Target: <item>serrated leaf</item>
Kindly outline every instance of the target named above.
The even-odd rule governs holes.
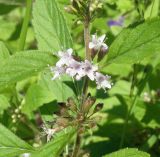
[[[149,5],[144,14],[144,18],[146,19],[149,18],[153,18],[157,16],[158,16],[159,10],[160,1],[158,0],[153,0],[151,4]]]
[[[0,125],[0,157],[4,157],[5,156],[9,157],[13,157],[17,155],[19,155],[25,152],[30,152],[34,151],[33,147],[28,144],[19,138],[6,128],[1,124]]]
[[[69,97],[75,97],[75,95],[74,90],[73,92],[74,86],[72,81],[73,80],[67,77],[65,77],[65,76],[60,79],[54,80],[54,81],[50,79],[52,78],[50,73],[47,73],[42,75],[39,81],[39,85],[41,85],[44,89],[49,91],[53,95],[53,99],[58,101],[59,102],[65,102],[68,98]]]
[[[3,61],[5,61],[3,60],[9,57],[9,52],[7,48],[3,42],[1,40],[0,43],[0,63]]]
[[[56,61],[56,57],[51,54],[47,52],[40,51],[36,51],[32,50],[34,51],[28,51],[20,52],[15,55],[12,56],[3,62],[0,66],[1,71],[0,72],[0,88],[3,86],[5,86],[11,83],[15,83],[16,82],[32,76],[36,74],[46,68],[49,64],[53,66]]]
[[[123,30],[120,34],[112,44],[111,46],[108,54],[101,63],[102,68],[106,67],[107,64],[114,63],[122,64],[123,63],[128,63],[128,64],[141,62],[143,59],[157,54],[160,50],[160,24],[160,18],[149,21],[146,22],[135,27],[133,27],[133,26]]]
[[[65,49],[73,47],[72,46],[72,40],[64,17],[62,13],[59,8],[56,0],[37,0],[34,5],[33,14],[33,24],[39,49],[44,50],[48,50],[57,51],[63,48]]]
[[[7,109],[10,105],[8,100],[7,97],[1,94],[0,95],[0,114],[3,113],[3,110]]]
[[[0,3],[7,5],[21,5],[25,3],[25,0],[0,0]]]
[[[123,149],[118,151],[104,156],[105,157],[150,157],[150,155],[144,152],[137,150],[139,149],[131,148],[125,148],[127,149]]]
[[[69,143],[71,139],[74,135],[75,133],[75,129],[71,128],[67,128],[69,129],[65,131],[65,130],[62,131],[57,135],[56,136],[52,141],[43,146],[40,150],[35,153],[32,153],[34,154],[30,156],[33,157],[58,157],[63,150],[65,146]]]
[[[41,106],[45,103],[47,103],[51,102],[54,98],[53,94],[52,93],[41,86],[37,84],[34,84],[30,86],[27,92],[26,97],[26,102],[23,106],[22,111],[23,113],[28,114],[33,111],[37,109],[37,108]]]

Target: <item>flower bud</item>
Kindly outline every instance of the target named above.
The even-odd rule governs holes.
[[[101,110],[102,110],[104,104],[103,103],[98,103],[95,107],[94,109],[94,113],[99,112]]]
[[[70,96],[67,100],[67,107],[69,107],[69,109],[73,111],[77,111],[76,103],[75,102],[73,98],[71,97]]]
[[[66,104],[67,103],[61,102],[57,104],[59,105],[59,111],[54,114],[57,114],[59,116],[68,117],[69,116],[68,111]]]
[[[15,109],[15,113],[19,113],[19,109],[17,109],[19,108]]]
[[[58,126],[67,127],[69,122],[70,121],[66,118],[63,118],[59,117],[56,122],[56,123]]]
[[[96,98],[95,97],[91,97],[89,96],[85,101],[83,105],[83,111],[86,113],[88,113],[90,108],[92,107],[96,100]]]
[[[108,51],[109,50],[104,47],[101,47],[101,48],[98,54],[98,62],[102,60],[107,53]]]
[[[159,88],[156,92],[157,97],[160,98],[160,90]]]
[[[73,6],[69,5],[70,6],[67,6],[64,8],[66,12],[72,14],[76,14],[77,12],[77,11]]]

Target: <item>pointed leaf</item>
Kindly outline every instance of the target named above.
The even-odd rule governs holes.
[[[72,47],[72,40],[64,17],[62,13],[59,8],[56,0],[37,0],[34,5],[33,14],[33,24],[36,35],[37,40],[39,49],[44,50],[58,51],[59,50],[63,48],[67,49],[68,48]]]
[[[19,138],[5,127],[1,124],[0,125],[0,157],[4,157],[5,156],[9,157],[13,157],[17,155],[19,155],[23,153],[30,152],[34,151],[34,149],[28,144],[24,141]]]
[[[67,128],[69,129],[65,131],[66,130],[61,131],[52,141],[43,146],[40,150],[35,153],[32,153],[34,154],[30,156],[33,157],[58,157],[63,150],[65,146],[69,143],[75,132],[75,129],[71,128]]]
[[[23,51],[25,52],[20,52],[15,55],[12,56],[3,62],[0,66],[1,71],[0,72],[0,87],[7,85],[11,83],[14,83],[21,80],[34,75],[38,72],[43,70],[44,69],[49,65],[47,64],[53,65],[56,61],[56,57],[49,53],[40,51]]]
[[[123,149],[116,152],[112,153],[108,155],[103,156],[105,157],[150,157],[150,155],[144,152],[137,150],[139,149],[131,148],[125,148],[127,149]]]
[[[135,27],[133,27],[133,26],[123,30],[120,34],[115,40],[112,44],[111,46],[108,54],[104,59],[101,64],[102,67],[105,68],[107,64],[114,63],[120,64],[125,63],[135,63],[139,62],[144,59],[151,56],[155,55],[160,52],[160,26],[160,20],[159,18],[157,19],[151,20],[139,25]]]

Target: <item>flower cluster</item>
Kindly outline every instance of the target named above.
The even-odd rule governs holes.
[[[72,49],[68,49],[65,51],[59,51],[58,53],[59,61],[57,62],[55,67],[51,67],[51,72],[54,73],[52,80],[56,80],[54,79],[59,78],[64,74],[66,74],[77,80],[79,80],[83,77],[86,76],[91,80],[96,82],[97,86],[98,89],[103,88],[104,90],[107,88],[111,88],[111,84],[109,80],[111,78],[107,75],[103,75],[102,73],[98,72],[98,66],[91,63],[90,61],[86,60],[84,62],[82,61],[76,61],[78,60],[74,59],[73,54],[72,56],[73,51]],[[104,41],[105,35],[104,35],[99,38],[95,37],[97,36],[92,36],[92,42],[89,43],[89,48],[92,49],[96,49],[97,51],[102,47],[106,49],[109,47],[102,41]]]

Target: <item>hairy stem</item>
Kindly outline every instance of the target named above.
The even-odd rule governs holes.
[[[73,157],[77,157],[80,147],[81,142],[81,138],[78,132],[77,135],[74,149],[72,156]]]
[[[32,4],[32,0],[26,0],[26,11],[24,19],[22,26],[21,32],[19,40],[19,45],[18,50],[20,51],[24,49],[26,39],[28,27],[31,15]]]
[[[89,48],[90,34],[90,26],[89,21],[86,17],[86,20],[84,24],[84,34],[85,48],[85,59],[89,60],[90,62],[91,60],[91,52]],[[89,81],[87,77],[86,76],[84,80],[83,91],[83,97],[85,98],[87,94],[88,86]]]
[[[90,62],[91,60],[91,53],[89,48],[90,34],[90,21],[88,16],[86,16],[86,18],[84,22],[84,34],[85,50],[85,59],[89,60]],[[79,148],[80,150],[81,141],[81,137],[79,133],[79,129],[76,137],[76,139],[75,146],[73,152],[72,157],[76,157],[78,156]],[[85,77],[84,80],[82,95],[82,103],[80,108],[82,109],[82,104],[83,106],[84,101],[86,98],[88,89],[88,85],[89,81],[87,77]],[[81,124],[79,124],[78,129],[80,125]]]

